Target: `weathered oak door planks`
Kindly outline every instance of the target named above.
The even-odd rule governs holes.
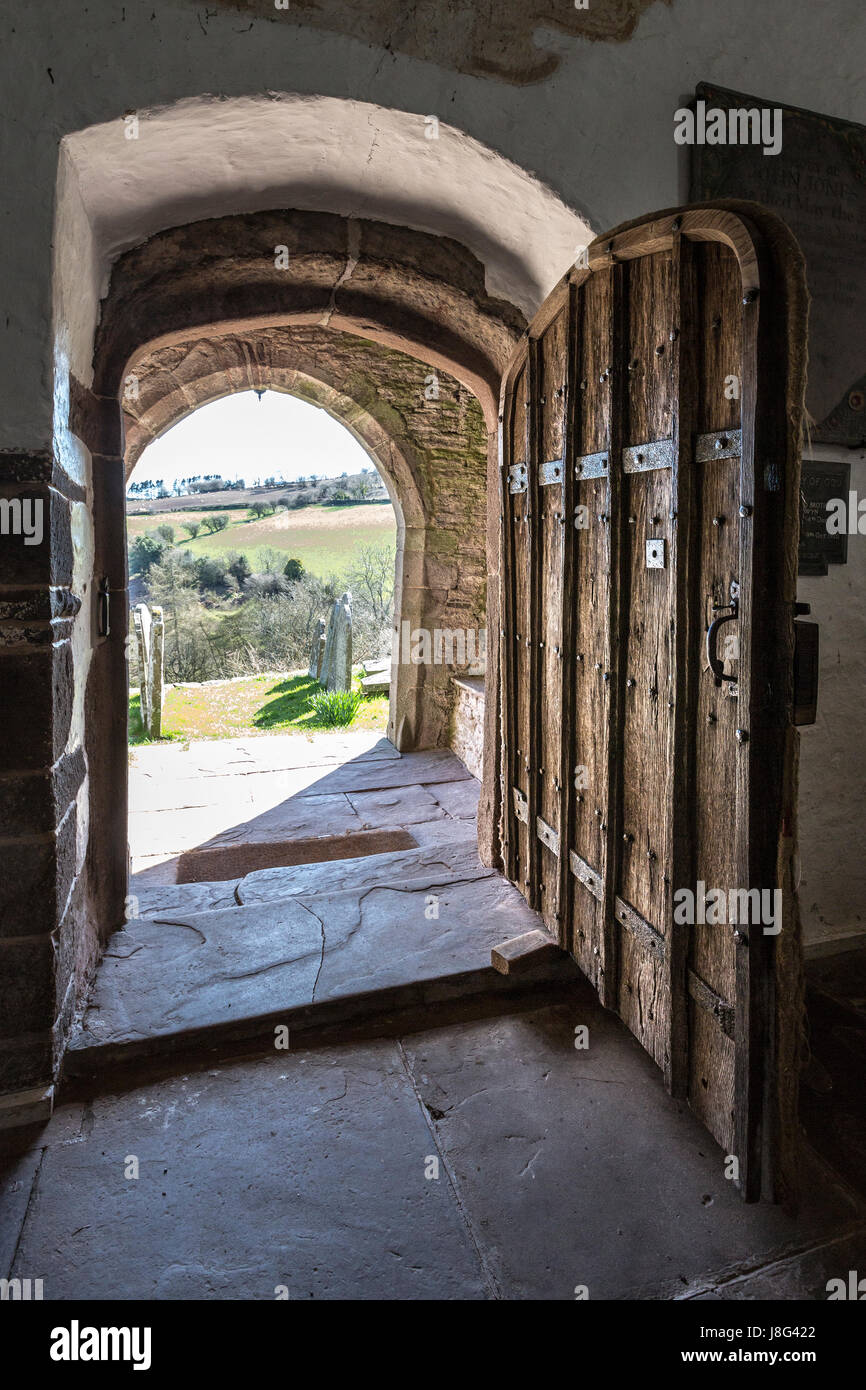
[[[777,473],[755,478],[755,448],[782,442],[785,415],[784,374],[767,375],[759,350],[758,287],[771,303],[771,273],[756,230],[728,211],[686,208],[592,243],[588,268],[571,270],[537,314],[505,378],[502,405],[502,625],[503,797],[507,873],[663,1071],[670,1090],[684,1096],[738,1168],[737,1181],[747,1197],[759,1195],[763,1093],[774,1058],[772,998],[783,985],[760,923],[739,931],[730,921],[708,922],[701,891],[775,887],[789,703],[787,608],[766,556],[782,556],[791,542],[784,503],[758,494],[784,491]],[[718,638],[725,678],[717,683],[705,653],[708,627],[734,596],[739,609]],[[693,892],[693,917],[684,923],[674,911],[683,888]]]

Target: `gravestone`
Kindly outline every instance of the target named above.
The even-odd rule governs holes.
[[[319,679],[321,685],[327,690],[347,691],[351,689],[352,661],[352,617],[351,594],[347,592],[334,603],[330,617]]]
[[[312,642],[309,670],[308,674],[318,682],[321,676],[326,640],[326,624],[324,618],[317,619]]]
[[[862,330],[866,307],[866,126],[703,83],[696,87],[696,96],[710,108],[781,109],[782,146],[778,154],[765,155],[760,144],[694,145],[691,151],[690,201],[726,198],[751,199],[777,213],[791,228],[804,254],[810,295],[809,356],[806,404],[812,419],[811,442],[852,446],[866,442],[866,343]]]
[[[162,608],[156,607],[151,610],[147,604],[139,603],[133,611],[133,616],[138,649],[138,660],[140,679],[140,702],[141,720],[145,733],[152,738],[160,738],[163,700],[163,672],[164,628]]]
[[[390,671],[376,671],[362,677],[361,681],[361,685],[364,691],[369,694],[387,693],[390,689]]]

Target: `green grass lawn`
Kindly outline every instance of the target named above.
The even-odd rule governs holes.
[[[244,511],[225,510],[231,521],[225,530],[212,535],[200,534],[192,541],[181,528],[184,521],[197,521],[213,512],[163,512],[151,515],[131,515],[127,519],[129,541],[161,524],[169,524],[175,528],[175,544],[198,555],[234,550],[245,552],[254,570],[257,566],[258,551],[263,548],[277,549],[301,561],[307,571],[323,579],[344,571],[352,562],[359,548],[370,545],[396,544],[396,519],[392,505],[372,504],[339,506],[316,505],[294,511],[283,510],[259,520],[250,519]]]
[[[229,681],[170,687],[165,692],[162,724],[164,741],[233,738],[258,733],[304,733],[325,729],[312,706],[312,699],[322,688],[307,673],[282,676],[260,676]],[[385,731],[388,717],[388,695],[365,696],[348,728],[354,730]],[[129,712],[129,743],[136,744],[151,742],[145,736],[141,721],[139,693],[131,692]]]

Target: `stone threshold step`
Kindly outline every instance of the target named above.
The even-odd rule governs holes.
[[[191,1065],[196,1056],[232,1045],[258,1055],[292,1052],[438,1027],[482,1015],[497,1014],[527,999],[536,1007],[567,997],[586,984],[573,962],[565,953],[555,964],[549,961],[530,974],[504,976],[491,967],[289,1009],[149,1037],[69,1048],[64,1060],[61,1082],[97,1082],[107,1087],[117,1071],[145,1063],[183,1059]]]
[[[338,1020],[514,987],[515,976],[502,976],[490,963],[495,946],[538,928],[539,919],[515,888],[497,873],[480,867],[460,874],[428,866],[426,876],[396,877],[327,894],[308,894],[215,910],[132,921],[112,937],[98,971],[91,1000],[67,1052],[67,1075],[80,1075],[121,1055],[146,1056],[209,1039],[242,1039],[283,1028],[303,1028]],[[577,973],[565,952],[543,952],[539,978],[560,979]]]

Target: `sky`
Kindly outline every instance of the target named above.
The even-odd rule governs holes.
[[[283,393],[268,391],[260,398],[252,391],[233,394],[199,408],[147,447],[136,466],[131,481],[163,480],[169,489],[175,479],[216,473],[227,479],[244,478],[249,485],[259,478],[274,476],[289,481],[300,476],[333,477],[374,467],[370,458],[346,428],[320,408]]]

